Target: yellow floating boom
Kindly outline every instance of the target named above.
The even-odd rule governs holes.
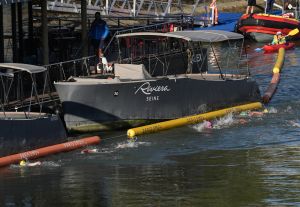
[[[263,103],[268,103],[274,94],[276,90],[280,80],[280,73],[284,63],[285,55],[285,49],[283,48],[279,48],[277,59],[275,64],[273,68],[273,74],[272,79],[267,89],[264,94],[262,99],[263,101]]]
[[[167,121],[162,122],[144,126],[130,129],[127,132],[127,137],[132,138],[139,135],[152,133],[182,126],[194,124],[201,122],[205,120],[209,120],[226,115],[227,114],[235,112],[239,112],[247,110],[257,109],[262,108],[262,103],[258,102],[248,104],[227,108],[202,114],[190,116],[185,117]]]
[[[275,64],[273,68],[273,73],[280,73],[281,71],[282,66],[283,66],[285,55],[285,49],[283,48],[279,48],[278,53],[277,59]]]

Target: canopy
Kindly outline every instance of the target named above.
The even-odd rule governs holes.
[[[0,5],[10,4],[14,3],[23,2],[27,2],[31,0],[0,0]]]
[[[207,42],[211,43],[216,42],[220,42],[230,40],[244,39],[243,35],[236,33],[226,31],[216,30],[197,30],[193,31],[187,30],[185,31],[179,31],[166,33],[148,32],[127,33],[125,34],[117,35],[117,38],[127,37],[142,36],[151,36],[170,37],[183,39],[187,41],[200,42]]]
[[[30,73],[30,74],[43,72],[47,70],[45,67],[32,65],[27,64],[13,63],[0,63],[0,68],[12,69],[15,70],[24,71]]]

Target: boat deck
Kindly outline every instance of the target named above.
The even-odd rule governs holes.
[[[0,112],[0,119],[31,119],[45,117],[48,115],[45,113],[29,112],[24,113],[26,112],[2,112],[4,111]]]
[[[147,79],[121,79],[117,77],[113,78],[104,79],[100,76],[96,76],[93,78],[79,77],[73,78],[73,79],[66,82],[65,83],[69,84],[73,82],[75,84],[116,84],[130,82],[139,82],[147,80],[148,81],[154,81],[164,79],[174,79],[187,78],[201,80],[219,81],[223,81],[225,79],[222,79],[220,74],[211,74],[204,73],[200,74],[184,74],[173,76],[175,75],[165,76],[160,76]],[[245,75],[228,74],[224,74],[224,78],[226,79],[233,80],[244,79],[248,77]],[[59,82],[63,85],[64,82]]]

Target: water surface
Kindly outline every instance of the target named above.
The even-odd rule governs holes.
[[[16,165],[0,169],[0,206],[232,206],[300,206],[300,120],[299,116],[300,108],[300,81],[298,80],[300,60],[300,48],[286,52],[286,58],[279,87],[270,104],[265,106],[269,112],[260,117],[256,117],[229,115],[221,119],[213,121],[214,129],[205,129],[201,124],[171,130],[150,135],[139,136],[135,142],[128,141],[125,135],[125,131],[108,134],[100,134],[103,139],[100,145],[90,148],[96,148],[100,151],[95,154],[82,154],[78,151],[51,156],[41,159],[43,165],[36,167],[20,167]],[[263,94],[271,79],[272,67],[276,58],[276,54],[263,55],[252,50],[262,45],[250,44],[249,52],[251,73],[258,83]]]

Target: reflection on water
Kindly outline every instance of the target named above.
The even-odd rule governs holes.
[[[300,148],[300,120],[299,115],[300,111],[298,69],[300,52],[296,49],[286,53],[286,60],[280,84],[271,103],[266,106],[268,113],[258,116],[252,116],[248,114],[229,115],[221,119],[212,120],[212,128],[206,128],[201,124],[176,129],[155,134],[140,136],[134,141],[126,141],[125,132],[119,132],[124,135],[110,140],[114,135],[107,134],[102,136],[102,143],[92,149],[98,149],[98,153],[90,154],[82,154],[78,151],[43,158],[41,166],[23,168],[16,165],[0,169],[0,206],[231,206],[298,206],[300,202],[299,192],[300,188]],[[266,88],[271,78],[272,60],[277,57],[273,54],[266,56],[254,52],[250,55],[252,76],[257,80],[262,91]],[[252,45],[254,49],[262,45]],[[271,64],[267,61],[269,57]]]

